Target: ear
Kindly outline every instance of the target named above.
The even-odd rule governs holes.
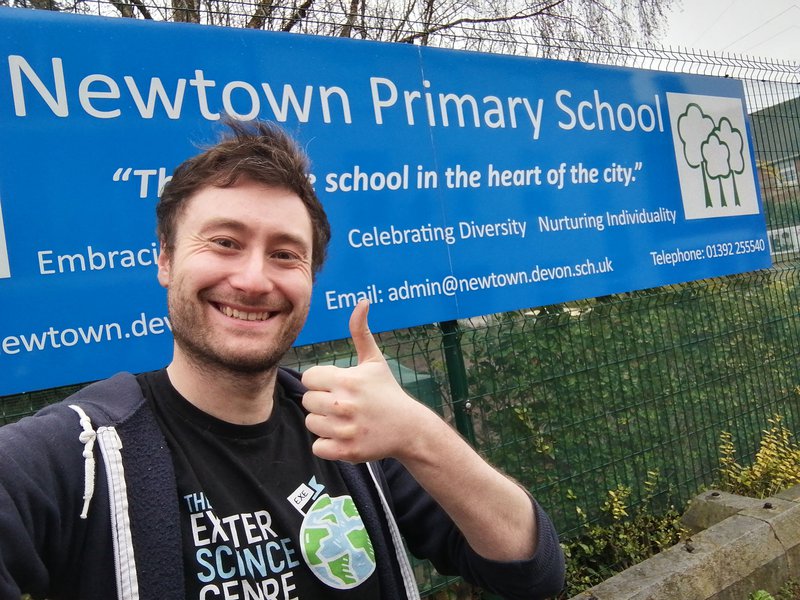
[[[161,286],[168,288],[170,283],[171,273],[170,269],[171,265],[171,257],[167,250],[163,240],[161,240],[157,263],[158,267],[158,272],[157,277]]]

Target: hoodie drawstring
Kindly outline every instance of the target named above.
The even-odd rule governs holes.
[[[122,444],[115,427],[100,427],[95,431],[87,414],[78,405],[69,405],[79,416],[82,429],[79,439],[84,445],[83,456],[85,460],[84,475],[84,501],[81,519],[87,519],[89,505],[94,493],[95,485],[95,459],[93,451],[95,443],[98,442],[104,461],[109,497],[117,593],[118,600],[139,600],[138,579],[132,540],[127,491],[121,452]]]
[[[83,429],[79,437],[80,442],[84,444],[83,456],[85,460],[84,471],[84,493],[83,498],[84,502],[82,511],[80,515],[80,519],[87,519],[89,505],[94,493],[95,477],[95,462],[93,450],[97,435],[92,426],[90,419],[83,409],[76,405],[69,405],[69,407],[79,415],[80,423]]]
[[[388,524],[396,557],[399,564],[404,586],[406,591],[406,595],[409,600],[420,600],[417,582],[403,544],[402,538],[396,521],[386,498],[383,490],[375,474],[371,463],[366,463],[367,469],[377,490]]]

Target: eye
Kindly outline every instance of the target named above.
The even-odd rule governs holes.
[[[280,261],[293,261],[300,260],[300,257],[294,252],[287,250],[279,250],[272,253],[271,256],[273,258]]]
[[[212,244],[221,248],[228,250],[238,249],[240,247],[237,242],[230,238],[224,237],[214,238],[211,241]]]

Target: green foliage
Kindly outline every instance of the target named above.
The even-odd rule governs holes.
[[[799,582],[790,578],[774,596],[764,590],[759,590],[749,595],[747,600],[800,600],[800,582]]]
[[[430,595],[423,597],[422,600],[478,600],[482,598],[482,594],[480,590],[471,585],[464,582],[458,582],[450,585],[444,589],[438,591]]]
[[[677,502],[683,502],[716,479],[719,423],[727,423],[744,447],[753,447],[768,414],[785,413],[788,427],[798,427],[797,396],[792,392],[797,380],[796,340],[800,338],[800,286],[794,272],[771,271],[599,298],[516,313],[506,313],[473,321],[465,330],[462,344],[467,360],[472,415],[479,449],[489,460],[527,486],[555,518],[561,534],[568,537],[581,532],[581,518],[568,507],[567,489],[579,496],[590,520],[598,519],[608,490],[620,484],[631,487],[630,507],[643,502],[643,491],[634,482],[646,480],[648,468],[660,471],[664,481],[672,481]],[[653,496],[662,509],[666,506],[668,492],[663,486]]]
[[[680,514],[672,506],[665,513],[657,514],[650,509],[654,491],[658,488],[658,472],[651,471],[642,486],[645,491],[645,502],[629,514],[631,489],[623,484],[607,491],[607,497],[600,510],[608,517],[602,524],[589,524],[584,510],[576,505],[576,513],[583,523],[581,534],[563,544],[567,560],[567,598],[575,595],[679,542],[685,533],[680,524]],[[792,440],[792,433],[785,427],[783,416],[777,415],[767,420],[770,427],[764,431],[752,465],[744,467],[735,462],[735,447],[730,433],[722,432],[720,450],[720,474],[723,479],[722,488],[733,493],[764,498],[800,482],[800,446]],[[752,593],[747,600],[800,600],[800,583],[791,580],[774,596],[761,589]],[[575,499],[575,495],[569,492],[568,497]]]
[[[466,360],[472,419],[479,450],[493,463],[528,487],[553,517],[569,554],[570,583],[576,587],[596,582],[677,540],[677,515],[672,504],[682,505],[701,488],[718,481],[720,428],[728,428],[742,448],[755,449],[769,414],[783,413],[787,429],[800,427],[796,387],[800,330],[800,279],[796,270],[788,268],[593,299],[461,322],[461,344]],[[444,381],[442,360],[432,354],[421,369]],[[650,491],[643,482],[651,480],[648,470],[662,474]],[[652,543],[637,536],[644,531],[654,532]]]
[[[567,561],[567,584],[566,597],[571,597],[638,563],[679,542],[685,533],[680,524],[680,513],[673,507],[658,514],[653,511],[651,496],[629,514],[628,500],[632,489],[622,486],[608,491],[607,498],[601,509],[606,518],[605,522],[592,524],[587,521],[583,510],[576,505],[576,512],[583,521],[581,534],[562,544]],[[651,492],[656,488],[659,475],[652,471],[643,486]]]
[[[765,202],[765,211],[768,229],[777,229],[796,226],[800,220],[800,194],[797,186],[789,187],[778,184],[778,180],[775,176],[768,173],[768,177],[771,177],[772,185],[765,187],[764,191],[767,202]]]
[[[771,427],[764,431],[753,463],[748,466],[739,465],[735,459],[736,451],[732,436],[729,432],[722,432],[720,448],[720,486],[724,491],[759,498],[765,498],[800,482],[800,446],[792,440],[793,435],[784,425],[782,416],[777,415],[767,420]]]
[[[791,578],[779,591],[775,596],[775,600],[800,600],[800,581]]]

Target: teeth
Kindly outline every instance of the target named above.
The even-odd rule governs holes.
[[[250,312],[240,311],[224,305],[220,305],[220,311],[227,316],[232,318],[250,321],[262,321],[268,319],[270,314],[269,312]]]

